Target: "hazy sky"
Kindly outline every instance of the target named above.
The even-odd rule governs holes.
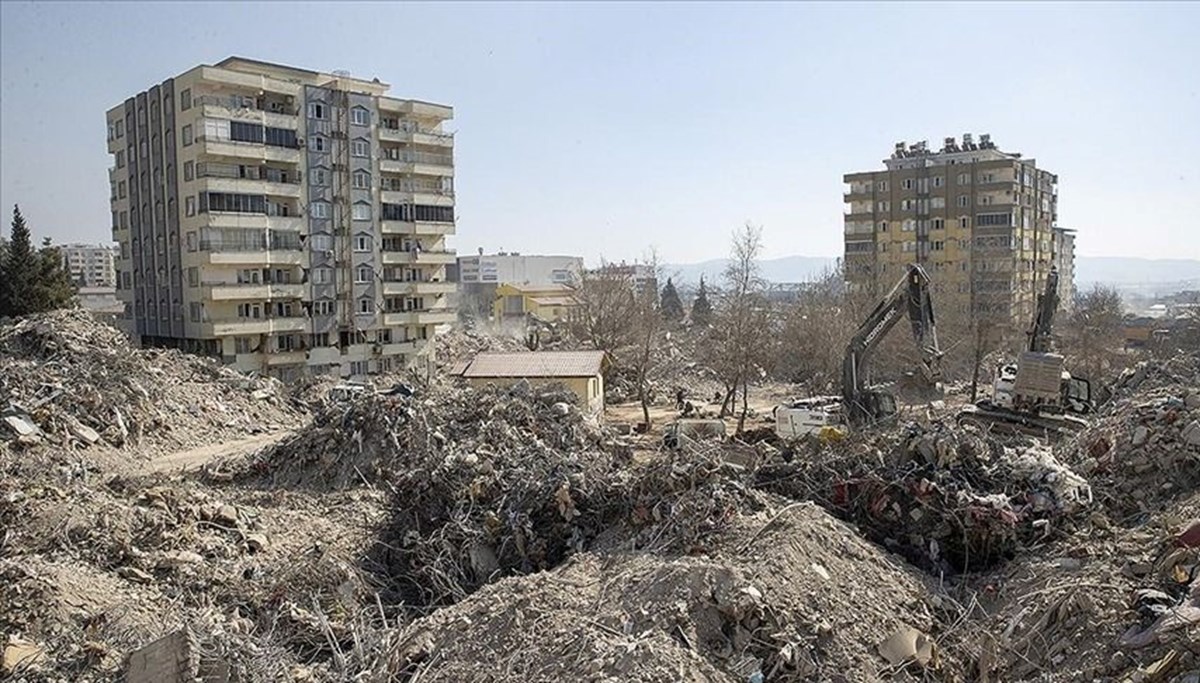
[[[1021,152],[1060,176],[1060,224],[1077,229],[1080,254],[1200,258],[1200,5],[1194,3],[928,4],[465,4],[254,4],[2,2],[0,6],[0,196],[6,215],[16,201],[38,236],[99,242],[110,238],[104,112],[127,96],[200,63],[212,63],[233,54],[320,70],[344,69],[391,83],[393,95],[449,103],[455,107],[459,248],[637,258],[653,244],[667,261],[682,262],[723,256],[731,230],[748,220],[763,225],[767,255],[841,255],[843,173],[879,168],[895,142],[987,132],[1002,149]]]

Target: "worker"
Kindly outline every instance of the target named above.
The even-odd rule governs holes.
[[[682,387],[677,387],[675,394],[676,402],[676,410],[682,410],[684,406],[685,392]]]

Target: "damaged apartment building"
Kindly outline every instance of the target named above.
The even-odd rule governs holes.
[[[1039,293],[1052,266],[1059,267],[1061,300],[1068,306],[1074,291],[1074,231],[1057,226],[1058,177],[1020,154],[1000,151],[987,135],[964,134],[961,141],[947,137],[940,151],[931,151],[924,141],[911,146],[898,142],[884,169],[844,175],[846,212],[844,219],[845,273],[850,284],[875,292],[892,285],[909,263],[919,263],[930,273],[941,310],[991,317],[1023,326],[1031,319]]]
[[[122,245],[116,266],[118,297],[125,303],[124,330],[143,346],[168,346],[216,357],[240,369],[289,379],[308,374],[364,375],[404,368],[420,356],[438,327],[454,320],[445,268],[456,260],[444,240],[454,233],[453,136],[442,128],[454,115],[450,106],[389,97],[387,83],[350,77],[346,72],[323,73],[232,56],[214,65],[201,65],[128,98],[107,113],[113,239]]]

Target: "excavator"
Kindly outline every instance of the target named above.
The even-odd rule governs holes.
[[[909,264],[905,274],[860,325],[847,346],[843,362],[841,396],[830,396],[805,399],[778,406],[775,410],[777,436],[787,439],[795,438],[831,427],[847,426],[856,430],[894,418],[897,411],[895,397],[890,392],[866,386],[866,368],[874,350],[891,329],[907,314],[913,336],[920,354],[920,380],[928,386],[936,386],[941,376],[941,359],[943,354],[938,345],[928,274],[919,265]]]
[[[1047,278],[1044,292],[1038,296],[1036,311],[1028,335],[1028,346],[1016,363],[1001,364],[996,370],[991,397],[983,399],[959,413],[956,420],[961,424],[974,424],[991,430],[1053,438],[1069,435],[1086,427],[1088,422],[1083,416],[1095,410],[1089,380],[1071,375],[1065,369],[1064,356],[1051,352],[1053,319],[1059,304],[1057,268],[1052,268]]]

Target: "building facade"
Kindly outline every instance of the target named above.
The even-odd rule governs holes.
[[[453,136],[442,129],[454,114],[450,106],[389,97],[386,83],[232,57],[213,65],[201,65],[126,99],[107,113],[113,236],[122,247],[116,268],[118,295],[126,304],[125,331],[145,346],[170,346],[217,357],[244,370],[257,370],[286,379],[310,373],[358,376],[403,368],[419,357],[438,326],[454,320],[445,303],[454,286],[446,282],[445,267],[456,259],[444,242],[454,231]]]
[[[582,257],[547,255],[532,255],[502,252],[498,254],[466,256],[458,257],[459,282],[466,284],[517,284],[535,286],[573,283],[583,269]]]
[[[881,293],[899,277],[908,263],[919,263],[929,272],[940,308],[949,305],[970,316],[990,316],[1023,329],[1032,318],[1037,296],[1055,259],[1056,233],[1058,176],[1038,167],[1035,160],[999,150],[986,134],[977,141],[968,133],[960,141],[947,137],[940,151],[931,151],[924,142],[911,146],[899,142],[882,170],[846,174],[844,231],[846,277],[851,286]],[[1073,266],[1070,276],[1060,278],[1066,290],[1073,290]]]
[[[64,267],[78,286],[89,288],[115,288],[115,250],[110,246],[74,243],[58,246]]]
[[[1075,282],[1075,230],[1056,226],[1053,230],[1054,239],[1053,254],[1054,264],[1059,274],[1059,286],[1060,308],[1064,311],[1069,312],[1073,309],[1077,290]]]

